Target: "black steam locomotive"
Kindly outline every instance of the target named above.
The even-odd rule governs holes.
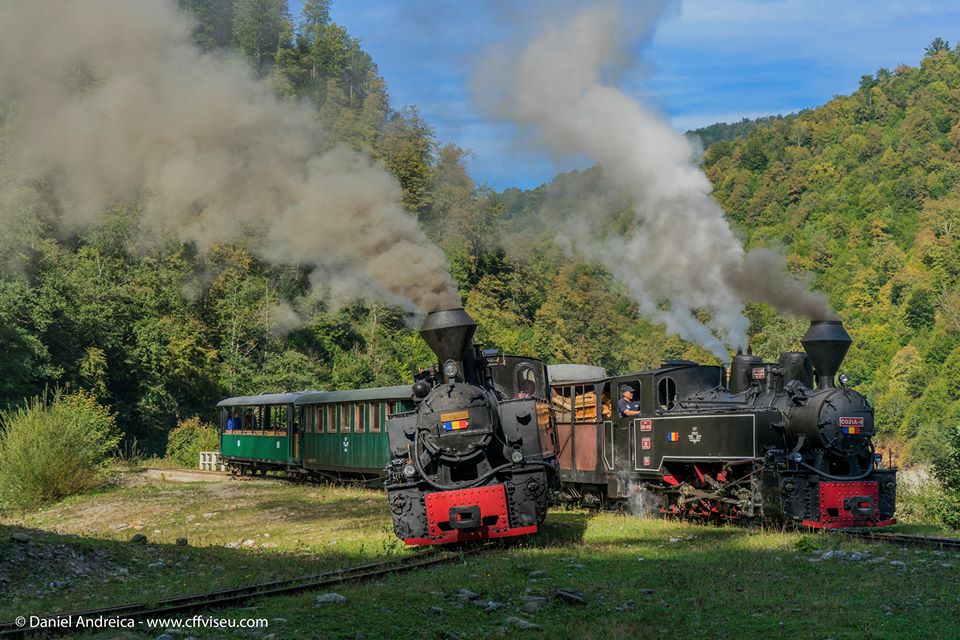
[[[477,325],[462,308],[428,314],[420,333],[441,363],[418,375],[412,388],[416,410],[391,416],[386,423],[391,459],[387,466],[385,483],[396,534],[408,544],[442,544],[535,533],[545,517],[550,496],[558,488],[555,457],[556,436],[549,404],[549,388],[545,365],[538,360],[506,356],[495,350],[481,350],[471,342]]]
[[[558,459],[564,492],[568,498],[597,502],[624,501],[640,509],[701,518],[739,520],[762,519],[818,528],[882,526],[893,523],[897,471],[880,468],[881,457],[875,454],[871,439],[875,432],[873,410],[860,393],[835,384],[834,377],[852,341],[839,321],[814,321],[802,341],[805,352],[784,352],[777,363],[763,363],[759,357],[739,352],[733,359],[727,381],[724,367],[699,365],[688,361],[668,361],[659,369],[626,376],[560,380],[553,372],[553,398],[559,442]],[[626,386],[638,389],[639,415],[621,415],[617,402]]]

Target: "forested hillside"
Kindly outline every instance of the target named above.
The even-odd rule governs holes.
[[[835,98],[820,108],[755,128],[744,138],[716,143],[707,150],[704,165],[715,187],[715,194],[751,246],[781,246],[794,270],[812,274],[845,321],[855,342],[844,366],[853,384],[867,392],[876,405],[880,428],[885,434],[911,440],[913,455],[923,457],[943,449],[947,425],[956,425],[960,416],[960,242],[960,183],[960,52],[938,38],[928,49],[919,68],[904,66],[863,77],[855,94]]]
[[[868,394],[877,407],[878,422],[885,439],[905,445],[908,458],[926,459],[944,450],[947,427],[960,421],[960,234],[960,50],[937,38],[929,47],[919,69],[906,66],[862,76],[859,91],[798,114],[710,127],[689,133],[704,136],[707,145],[703,165],[715,187],[715,195],[744,239],[746,248],[769,247],[786,254],[792,271],[826,293],[856,341],[843,367],[853,385]],[[524,246],[543,244],[583,211],[602,221],[600,228],[578,233],[616,233],[629,217],[616,215],[629,205],[608,192],[600,168],[560,175],[551,183],[527,192],[508,190],[501,196],[505,224]],[[781,349],[798,348],[805,322],[774,315],[768,307],[750,304],[752,346],[759,354],[773,359]]]
[[[48,387],[84,388],[112,407],[129,443],[160,452],[175,421],[195,415],[210,417],[217,398],[229,395],[296,389],[375,386],[407,381],[433,357],[417,337],[414,319],[384,301],[341,289],[334,277],[311,288],[305,269],[268,265],[245,242],[223,242],[205,254],[189,243],[171,241],[144,249],[136,240],[142,202],[132,199],[104,212],[101,224],[64,236],[50,221],[64,213],[40,177],[23,188],[30,197],[0,207],[17,207],[18,226],[0,231],[0,405],[11,407]],[[781,248],[797,273],[810,273],[843,316],[856,342],[844,369],[877,402],[884,431],[917,441],[916,455],[928,455],[939,447],[939,424],[960,414],[960,311],[957,180],[960,133],[960,57],[947,47],[933,47],[921,66],[865,76],[857,93],[795,116],[743,123],[735,130],[704,129],[718,140],[708,147],[703,161],[720,199],[749,245]],[[300,16],[290,16],[285,0],[180,0],[180,7],[196,17],[195,43],[212,55],[243,56],[283,100],[308,101],[334,141],[364,151],[386,167],[402,186],[403,204],[447,254],[467,308],[479,323],[478,340],[514,352],[531,352],[550,361],[586,362],[621,371],[654,365],[662,358],[710,358],[702,348],[683,343],[637,316],[636,307],[604,271],[572,254],[560,233],[614,234],[627,224],[629,203],[607,188],[600,168],[566,174],[535,190],[496,192],[473,183],[464,166],[465,150],[439,140],[414,107],[391,106],[386,85],[359,41],[331,20],[328,0],[309,0]],[[747,309],[754,348],[766,357],[796,345],[806,323],[777,315],[762,305]],[[16,105],[0,105],[0,180],[4,180],[3,139]],[[602,212],[591,229],[564,226],[586,210]]]

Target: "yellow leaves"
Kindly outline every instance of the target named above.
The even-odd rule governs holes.
[[[814,186],[823,186],[835,184],[843,173],[837,167],[825,160],[818,160],[811,165],[807,173],[807,179],[810,184]]]
[[[166,354],[164,368],[168,375],[181,379],[188,380],[199,378],[210,378],[215,374],[212,370],[218,359],[218,350],[204,345],[203,327],[197,319],[191,318],[186,321],[170,317],[159,318],[160,329],[166,340],[165,348]]]

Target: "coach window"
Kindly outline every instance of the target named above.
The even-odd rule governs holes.
[[[262,405],[255,408],[254,415],[254,424],[253,426],[254,430],[265,431],[271,428],[271,419],[270,406]]]
[[[370,427],[369,429],[371,433],[380,433],[380,424],[381,416],[380,418],[381,402],[370,402]]]
[[[365,431],[365,419],[364,403],[359,403],[359,402],[354,405],[354,412],[355,418],[354,423],[355,427],[354,432],[360,433]]]
[[[676,403],[676,385],[674,380],[669,377],[662,377],[658,384],[658,402],[661,409],[667,411],[673,408]]]
[[[331,433],[336,432],[338,423],[337,409],[337,405],[325,405],[325,418],[326,432]]]
[[[284,432],[287,428],[287,410],[285,406],[275,406],[272,408],[271,423],[271,429],[275,432]]]

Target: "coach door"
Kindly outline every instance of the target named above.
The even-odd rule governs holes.
[[[287,411],[289,423],[289,432],[291,435],[291,455],[293,463],[299,463],[300,459],[301,439],[301,432],[303,428],[303,413],[302,408],[295,407],[292,403],[287,406]]]

